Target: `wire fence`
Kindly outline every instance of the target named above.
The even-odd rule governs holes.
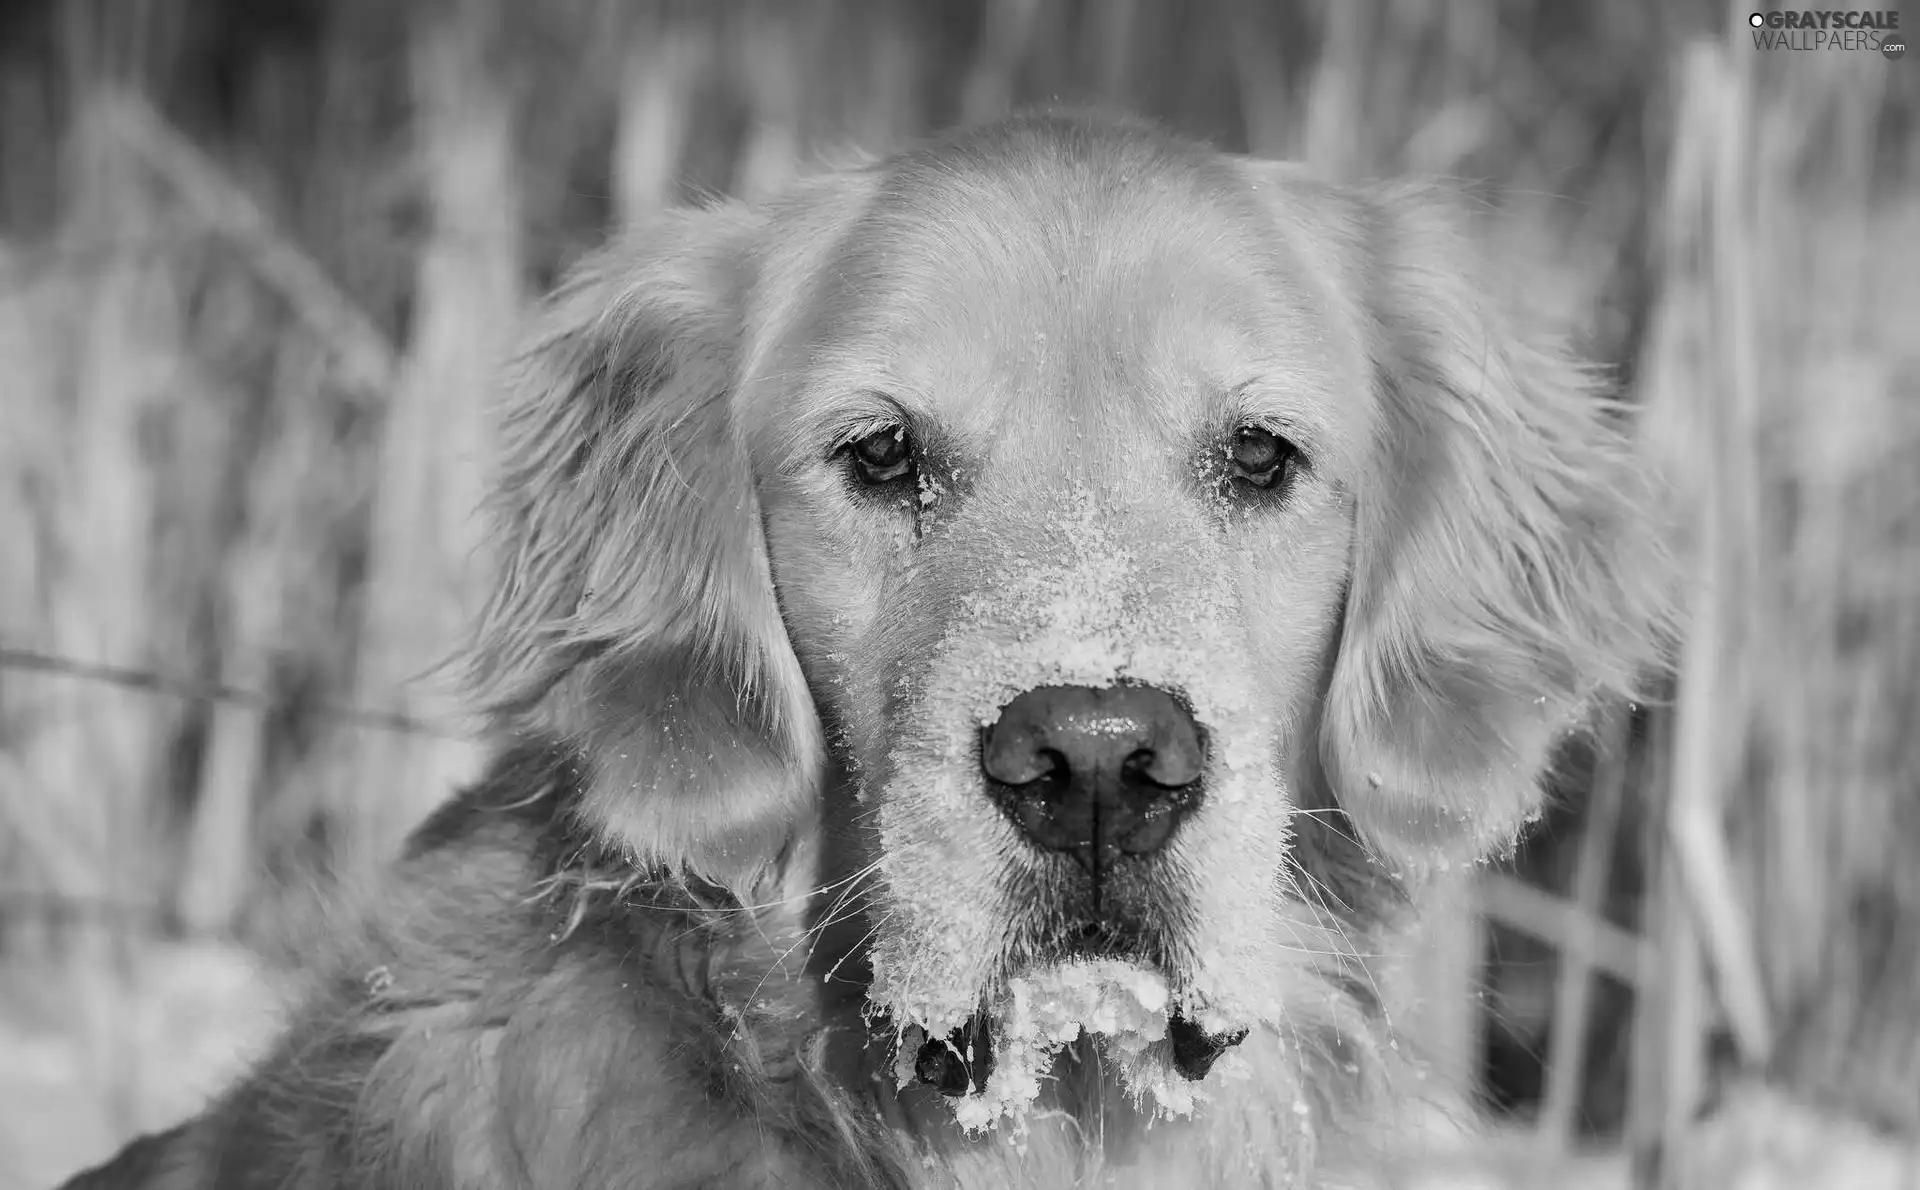
[[[0,644],[0,669],[77,679],[194,702],[227,704],[268,712],[286,710],[291,697],[216,683],[191,680],[147,670],[62,657],[9,644]],[[372,709],[320,702],[303,708],[309,713],[344,725],[445,740],[464,740],[472,737],[449,724],[429,721],[404,712]]]

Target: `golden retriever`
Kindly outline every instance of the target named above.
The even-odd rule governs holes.
[[[1550,747],[1599,700],[1628,694],[1671,633],[1657,505],[1621,415],[1553,333],[1520,316],[1475,247],[1464,200],[1438,184],[1326,185],[1295,166],[1226,155],[1135,121],[1033,113],[803,182],[771,202],[668,212],[587,261],[556,294],[512,386],[494,508],[503,560],[475,641],[473,675],[501,746],[491,774],[420,827],[349,953],[252,1076],[190,1124],[135,1144],[71,1187],[564,1187],[1357,1185],[1420,1113],[1469,1115],[1423,1072],[1394,975],[1434,883],[1509,843],[1535,809]]]

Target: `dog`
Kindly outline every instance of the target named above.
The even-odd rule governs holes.
[[[1015,116],[798,182],[774,200],[664,212],[581,264],[553,295],[509,385],[491,522],[501,561],[471,649],[473,688],[499,746],[486,776],[419,826],[351,945],[256,1070],[193,1122],[133,1144],[68,1187],[508,1187],[1355,1186],[1423,1120],[1471,1128],[1471,1103],[1424,1070],[1400,967],[1438,887],[1512,842],[1538,807],[1552,747],[1663,664],[1674,629],[1659,487],[1603,382],[1496,282],[1465,194],[1438,182],[1330,185],[1299,166],[1230,155],[1133,119],[1046,111]]]

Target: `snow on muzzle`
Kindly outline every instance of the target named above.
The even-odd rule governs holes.
[[[1258,908],[1261,878],[1286,831],[1286,803],[1276,790],[1277,725],[1240,644],[1235,586],[1217,540],[1159,521],[1119,516],[1089,500],[1051,522],[1056,536],[1012,557],[997,557],[976,541],[953,553],[980,563],[981,581],[953,598],[938,641],[915,652],[892,723],[882,789],[869,789],[882,842],[870,1004],[896,1033],[898,1081],[930,1083],[951,1095],[957,1119],[971,1129],[1025,1114],[1055,1053],[1084,1033],[1094,1035],[1129,1086],[1175,1114],[1194,1109],[1194,1085],[1253,1023],[1279,1019],[1263,979],[1269,959],[1258,930],[1225,929]],[[1176,875],[1201,929],[1219,931],[1180,939],[1181,971],[1110,956],[1038,961],[1033,907],[1015,873],[1029,870],[1059,851],[1090,870],[1142,851]]]

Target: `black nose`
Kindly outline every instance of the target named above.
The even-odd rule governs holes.
[[[1204,761],[1203,736],[1190,714],[1166,692],[1143,686],[1035,688],[1011,700],[983,736],[982,765],[1008,815],[1039,847],[1069,852],[1092,874],[1127,855],[1149,855],[1168,842],[1181,816],[1195,804]]]

